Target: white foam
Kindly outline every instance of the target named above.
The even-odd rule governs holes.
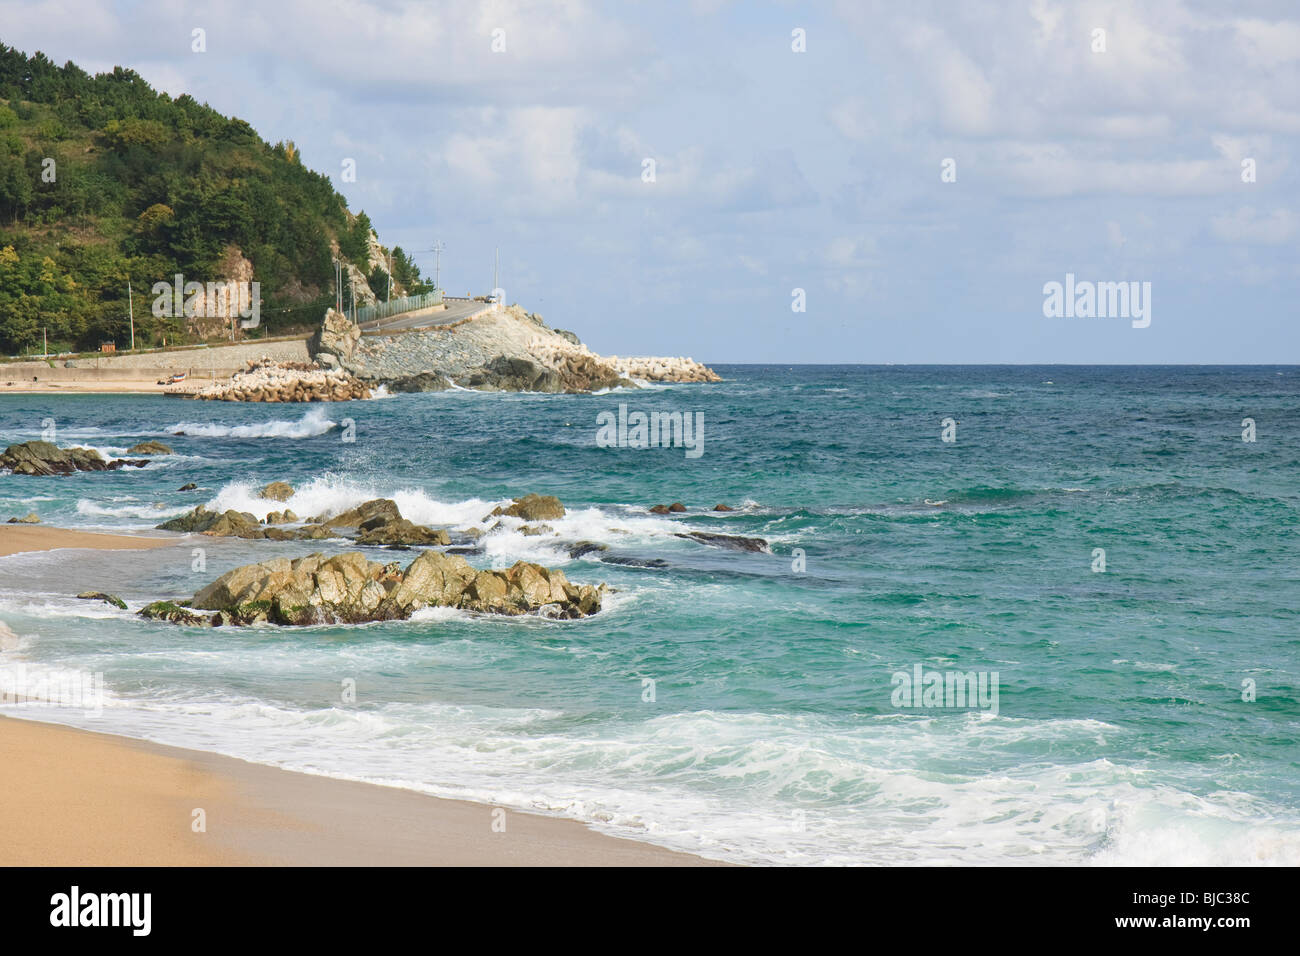
[[[338,423],[327,418],[324,408],[311,408],[297,421],[276,419],[265,422],[240,425],[228,425],[217,423],[178,423],[169,430],[170,434],[204,437],[262,438],[270,437],[281,438],[307,438],[324,434],[337,427]]]

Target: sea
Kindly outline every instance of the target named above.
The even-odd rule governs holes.
[[[176,535],[178,546],[136,551],[57,550],[0,557],[0,672],[35,680],[99,674],[104,691],[93,707],[9,702],[0,712],[239,757],[264,764],[582,820],[600,831],[737,863],[813,865],[1298,865],[1300,853],[1300,367],[838,366],[720,365],[721,384],[657,385],[581,396],[450,391],[311,405],[198,402],[163,396],[0,394],[0,445],[44,437],[118,456],[145,438],[174,447],[144,468],[58,477],[0,476],[0,520],[34,511],[49,525],[138,534],[199,504],[264,514],[287,507],[302,517],[335,514],[373,497],[392,497],[409,520],[454,530],[489,529],[471,563],[496,569],[531,560],[610,590],[600,614],[576,622],[423,609],[409,621],[347,626],[186,628],[136,617],[147,601],[186,598],[225,571],[253,560],[354,549],[346,540],[278,543]],[[699,450],[678,443],[599,440],[602,420],[681,413]],[[559,496],[568,512],[543,535],[523,535],[520,520],[487,518],[496,506],[529,492]],[[681,536],[694,531],[764,539],[766,548],[748,552]],[[286,503],[256,497],[274,479],[297,489]],[[120,595],[129,610],[73,596],[86,589]],[[371,561],[410,560],[416,553],[373,549]],[[652,515],[651,506],[677,502],[685,512]],[[579,540],[606,546],[573,559]]]

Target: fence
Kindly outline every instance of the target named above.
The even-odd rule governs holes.
[[[356,312],[356,323],[361,324],[441,304],[443,300],[442,290],[436,290],[417,296],[410,296],[394,299],[387,302],[378,302],[374,305],[357,307]]]

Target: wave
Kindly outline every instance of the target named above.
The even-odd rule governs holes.
[[[160,502],[127,504],[110,506],[99,504],[89,499],[79,499],[76,504],[77,513],[84,516],[105,517],[125,517],[143,519],[154,519],[158,521],[188,513],[191,509],[187,506],[166,506]]]
[[[338,423],[328,419],[323,408],[313,408],[297,421],[277,419],[265,422],[242,425],[228,425],[216,423],[196,423],[184,422],[176,424],[169,430],[169,434],[199,437],[230,438],[307,438],[322,435],[338,427]]]

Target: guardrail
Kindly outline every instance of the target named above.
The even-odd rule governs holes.
[[[443,303],[442,290],[435,290],[431,292],[416,296],[408,296],[369,306],[363,306],[356,309],[356,323],[361,324],[390,317],[403,313],[431,307]]]

